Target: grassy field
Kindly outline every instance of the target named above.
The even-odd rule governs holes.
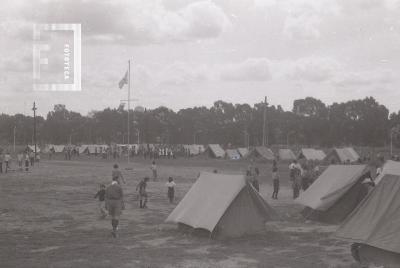
[[[119,239],[111,238],[109,218],[100,220],[96,201],[93,197],[97,190],[99,183],[110,183],[112,161],[84,158],[78,161],[65,161],[58,159],[50,161],[44,160],[29,173],[15,172],[0,175],[0,267],[256,267],[295,267],[299,268],[322,267],[356,267],[349,252],[349,244],[335,239],[331,236],[337,227],[304,221],[300,215],[301,207],[293,203],[288,182],[287,164],[280,165],[282,184],[279,200],[271,200],[270,164],[256,163],[261,171],[261,194],[278,213],[283,220],[267,223],[265,235],[228,240],[213,240],[179,232],[174,224],[165,224],[164,221],[175,205],[170,205],[167,201],[165,183],[168,176],[173,176],[177,184],[176,193],[178,203],[192,185],[199,172],[217,169],[222,173],[234,173],[243,172],[249,163],[243,161],[235,162],[223,160],[195,159],[157,160],[160,178],[157,182],[151,181],[148,186],[149,202],[147,209],[139,209],[135,189],[138,182],[143,176],[151,176],[150,161],[135,159],[129,171],[127,161],[119,163],[128,182],[124,187],[126,198],[126,206],[120,224]]]

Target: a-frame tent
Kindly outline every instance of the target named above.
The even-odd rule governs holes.
[[[356,151],[352,148],[350,147],[346,147],[348,148],[335,148],[326,156],[326,160],[328,163],[335,164],[355,163],[356,162],[360,159],[360,157]]]
[[[60,153],[64,152],[65,146],[66,145],[53,145],[53,149],[55,153]]]
[[[248,183],[243,175],[232,175],[203,172],[184,197],[168,217],[166,221],[180,224],[195,229],[206,230],[210,236],[216,238],[239,237],[248,234],[253,234],[261,232],[265,230],[265,222],[271,220],[277,219],[277,215],[273,209],[269,206],[252,186]]]
[[[27,145],[26,150],[26,151],[30,151],[34,152],[35,150],[35,146],[33,145]],[[36,152],[39,153],[40,153],[41,150],[40,149],[38,145],[36,145]]]
[[[400,162],[389,160],[383,165],[382,172],[378,177],[376,177],[374,181],[376,185],[377,184],[378,184],[386,174],[399,175],[400,177]]]
[[[250,156],[254,156],[258,158],[260,158],[271,161],[275,159],[274,152],[273,154],[272,150],[264,146],[258,146],[253,149],[253,150],[250,154]]]
[[[354,211],[346,219],[336,232],[335,236],[342,239],[361,244],[359,254],[362,260],[375,265],[374,267],[400,267],[400,175],[385,174],[382,178],[380,182]]]
[[[239,150],[233,149],[227,149],[226,151],[226,155],[228,159],[233,160],[239,160],[241,157],[238,151]]]
[[[330,165],[307,190],[300,195],[301,196],[294,201],[306,207],[302,212],[303,217],[311,220],[335,224],[340,223],[362,200],[369,191],[363,183],[369,171],[366,165]]]
[[[288,149],[279,149],[278,153],[279,159],[280,160],[284,161],[288,161],[295,160],[296,158],[296,157],[292,150]]]
[[[249,152],[248,148],[242,147],[237,149],[241,157],[244,158],[248,156],[250,152]]]
[[[210,156],[216,158],[224,158],[225,156],[225,152],[219,144],[209,144],[207,150],[208,151]]]
[[[320,161],[324,160],[326,156],[326,154],[321,150],[319,150],[311,148],[304,148],[300,150],[298,157],[298,159],[302,159],[311,160],[316,161],[314,160]]]

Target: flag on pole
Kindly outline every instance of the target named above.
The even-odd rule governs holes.
[[[122,89],[124,85],[128,83],[128,72],[127,70],[124,76],[119,83],[119,88]]]

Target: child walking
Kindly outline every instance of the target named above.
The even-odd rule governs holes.
[[[272,199],[278,199],[279,185],[279,179],[278,170],[277,166],[274,166],[272,172],[273,185],[274,191],[273,189]]]
[[[167,181],[166,185],[168,189],[167,195],[170,203],[173,203],[174,199],[174,195],[175,191],[174,188],[176,185],[176,183],[174,182],[172,177],[169,177],[168,182]]]
[[[105,202],[106,186],[103,184],[100,185],[100,190],[98,191],[94,197],[94,198],[98,198],[99,202],[98,203],[99,210],[101,214],[101,218],[105,218],[107,214],[105,206]]]

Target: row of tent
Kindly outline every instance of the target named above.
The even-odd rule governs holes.
[[[220,145],[216,144],[210,144],[207,149],[212,157],[219,158],[223,158],[225,157],[232,160],[237,160],[241,158],[249,157],[253,157],[261,158],[272,161],[277,158],[280,160],[288,161],[297,159],[301,159],[322,161],[324,160],[329,162],[327,163],[354,163],[358,161],[360,157],[356,151],[352,147],[344,148],[335,148],[327,155],[321,150],[310,148],[304,148],[296,155],[292,150],[288,149],[279,149],[276,156],[271,149],[263,146],[258,146],[250,150],[248,148],[228,149],[225,152]]]
[[[336,237],[364,245],[369,257],[384,263],[386,267],[400,267],[400,162],[389,161],[384,165],[382,173],[375,180],[376,185],[369,193],[362,190],[362,185],[369,171],[366,165],[331,165],[320,176],[296,201],[305,207],[302,213],[306,218],[329,223],[342,223],[335,234]],[[166,222],[177,223],[180,227],[206,231],[212,238],[237,237],[248,234],[255,234],[265,229],[265,222],[278,219],[277,214],[259,194],[243,175],[232,175],[203,172],[183,198],[167,218]],[[206,193],[207,198],[203,199]]]
[[[334,224],[342,223],[335,234],[336,237],[360,244],[363,250],[360,254],[368,255],[369,260],[385,267],[400,267],[400,163],[388,160],[385,164],[382,171],[374,181],[375,185],[370,192],[364,185],[366,178],[370,176],[370,170],[364,165],[331,165],[320,176],[296,201],[305,207],[302,213],[305,218],[317,221]]]
[[[182,146],[190,155],[195,156],[207,152],[211,157],[218,158],[225,158],[233,160],[249,157],[257,157],[272,161],[273,159],[286,160],[288,161],[296,159],[317,160],[319,161],[326,160],[330,163],[354,163],[360,158],[356,151],[352,147],[344,148],[335,148],[327,155],[321,150],[310,148],[302,148],[297,155],[290,149],[279,149],[276,155],[270,148],[262,146],[258,146],[251,149],[245,148],[229,149],[225,150],[218,144],[209,144],[206,148],[204,145],[192,144],[187,144]],[[60,145],[48,144],[42,149],[45,153],[53,151],[56,153],[61,153],[70,148],[74,148],[78,149],[80,154],[86,153],[91,154],[100,153],[108,149],[111,146],[103,144],[90,144],[78,146],[70,145]],[[127,148],[128,145],[120,144],[116,144],[115,147]],[[138,149],[140,145],[132,144],[129,147]],[[34,150],[34,146],[28,144],[29,150]],[[154,144],[148,144],[148,148],[154,148]],[[36,150],[40,152],[38,145]]]

